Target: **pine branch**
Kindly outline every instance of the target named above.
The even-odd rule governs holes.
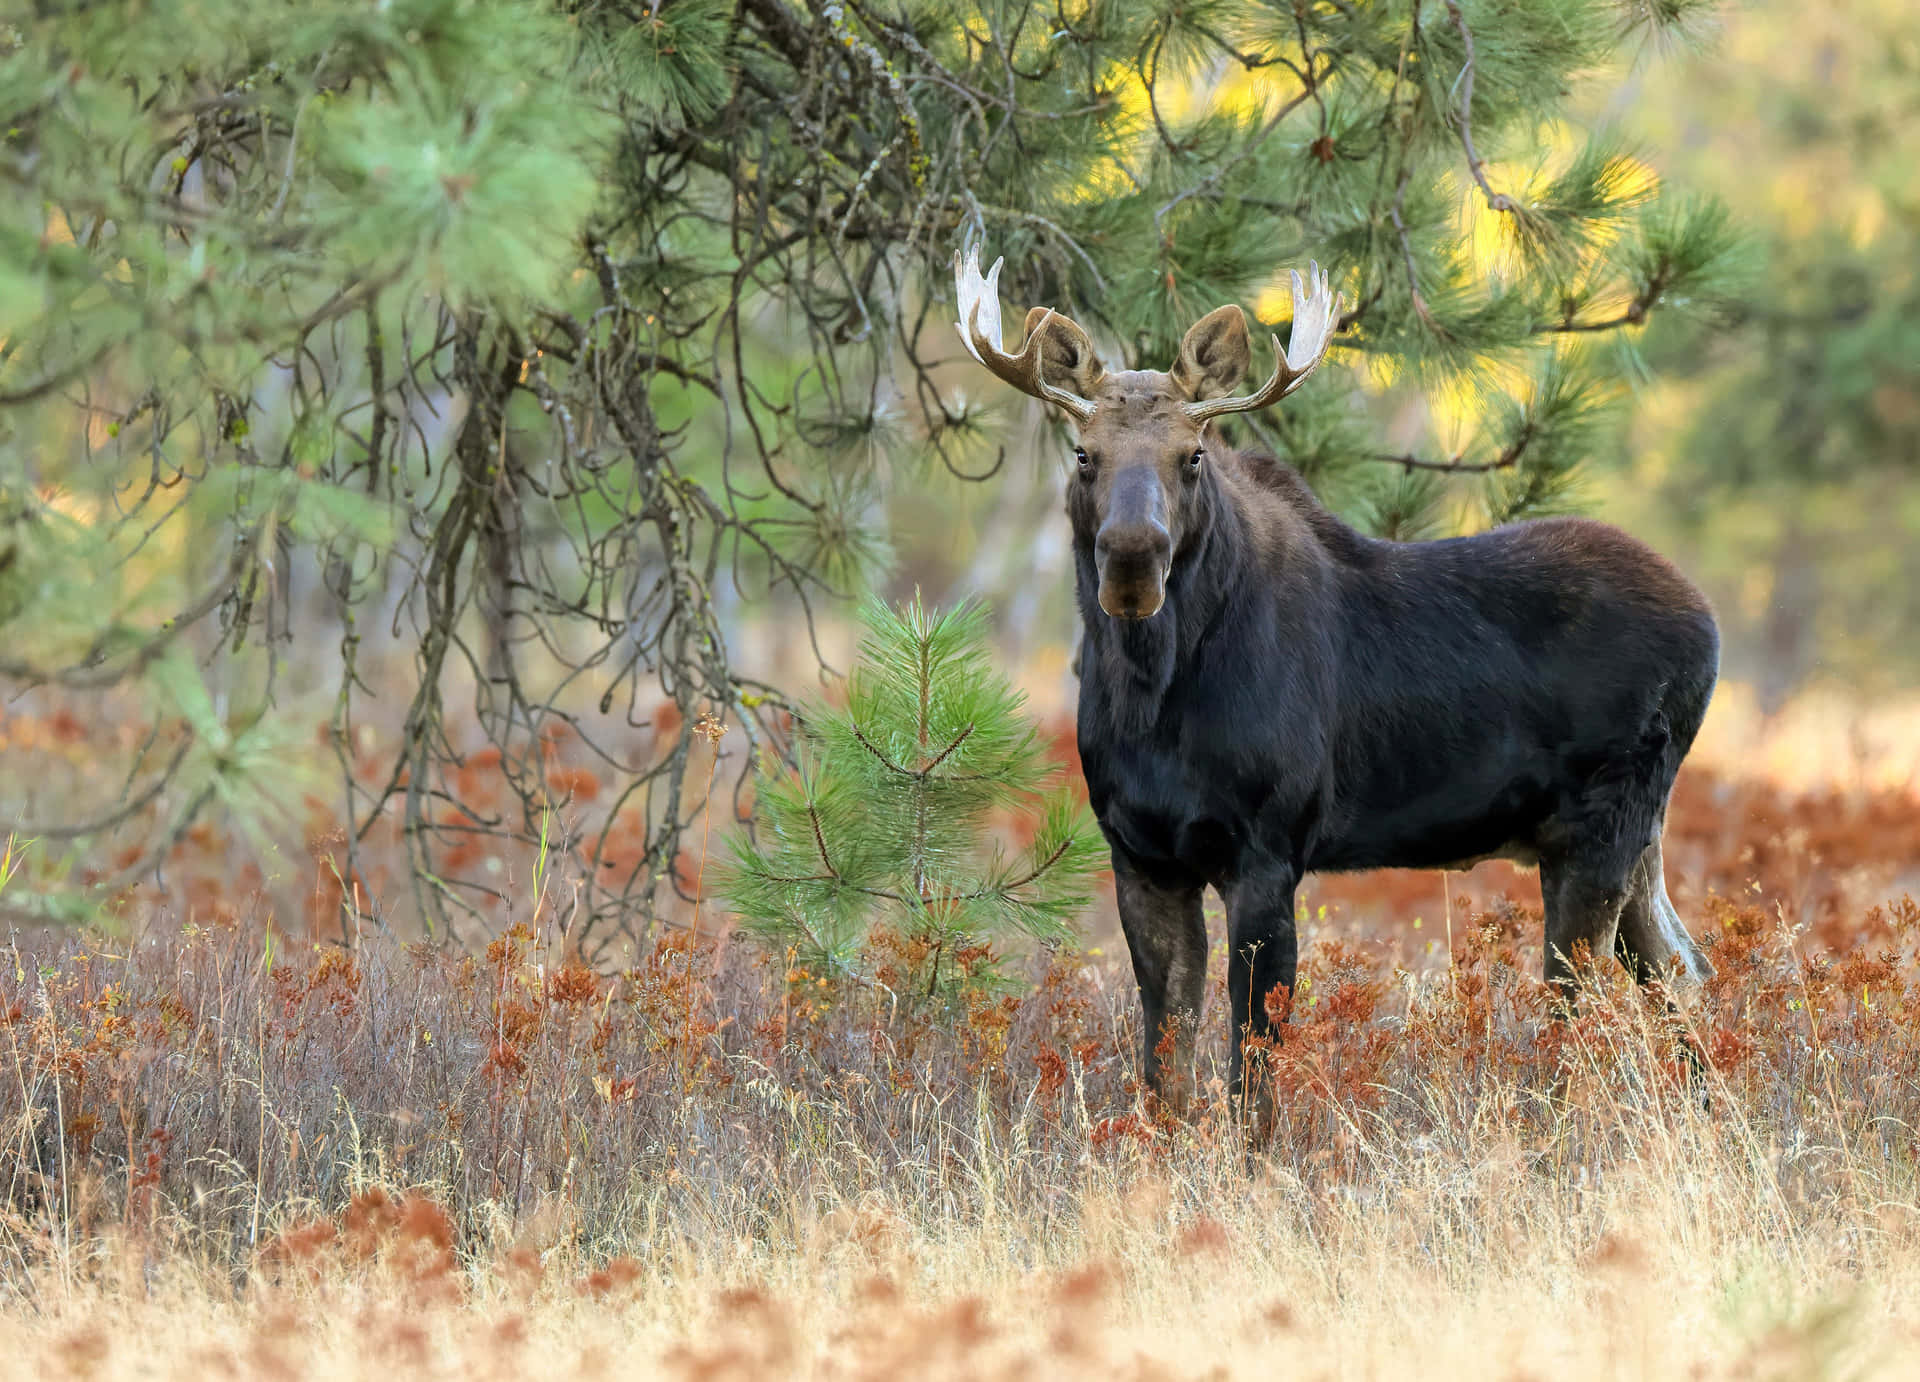
[[[811,800],[807,807],[808,819],[812,829],[812,836],[818,853],[828,877],[837,881],[840,876],[829,855],[817,808]]]
[[[985,890],[967,896],[969,900],[991,895],[1002,896],[1012,894],[1035,881],[1051,870],[1065,856],[1076,842],[1069,836],[1062,839],[1049,856],[1020,878],[1008,881],[990,893]]]
[[[1458,0],[1446,0],[1446,7],[1465,48],[1465,60],[1459,81],[1460,91],[1457,131],[1471,173],[1491,210],[1506,213],[1517,213],[1522,209],[1509,197],[1494,190],[1485,174],[1483,161],[1477,153],[1473,140],[1471,115],[1475,78],[1475,51],[1473,38]]]
[[[900,776],[923,782],[974,733],[975,725],[969,724],[931,761],[924,767],[918,770],[908,769],[897,764],[867,736],[859,724],[854,724],[851,731],[858,741],[879,762],[890,771]],[[949,781],[975,780],[970,778],[956,778]]]
[[[1534,329],[1536,333],[1566,334],[1601,333],[1643,324],[1666,290],[1671,265],[1663,264],[1659,270],[1635,296],[1627,308],[1615,317],[1598,321],[1575,321],[1570,313],[1562,322],[1538,325]]]
[[[852,726],[852,731],[859,743],[879,762],[888,770],[900,776],[912,779],[920,777],[921,775],[896,763],[868,738],[863,729],[857,723]]]
[[[919,773],[923,779],[928,777],[972,736],[977,726],[970,723]]]
[[[1462,452],[1444,461],[1436,461],[1405,454],[1374,453],[1369,459],[1398,466],[1408,471],[1418,470],[1427,472],[1461,474],[1483,474],[1509,469],[1518,463],[1532,437],[1532,427],[1523,430],[1520,438],[1510,445],[1495,459],[1483,462],[1467,462]]]

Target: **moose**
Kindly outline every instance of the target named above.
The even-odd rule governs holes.
[[[1545,978],[1572,1004],[1584,960],[1613,952],[1640,982],[1701,980],[1712,971],[1667,897],[1660,846],[1671,786],[1704,716],[1717,676],[1720,638],[1707,599],[1665,559],[1617,528],[1583,518],[1544,518],[1446,540],[1399,542],[1366,537],[1329,512],[1290,465],[1224,446],[1213,421],[1275,404],[1304,382],[1326,355],[1343,304],[1318,266],[1292,274],[1293,320],[1287,349],[1274,334],[1275,372],[1255,393],[1236,395],[1252,356],[1245,314],[1224,305],[1190,327],[1169,370],[1105,370],[1085,330],[1053,309],[1033,308],[1015,351],[1003,349],[997,263],[982,277],[977,249],[954,261],[962,341],[994,376],[1065,414],[1078,437],[1067,495],[1078,605],[1084,622],[1076,734],[1092,808],[1111,850],[1118,908],[1143,1006],[1146,1083],[1172,1111],[1186,1111],[1208,948],[1201,893],[1212,886],[1226,905],[1233,1089],[1247,1095],[1246,1047],[1275,1039],[1297,980],[1296,889],[1306,871],[1463,867],[1494,857],[1538,866],[1545,909]]]

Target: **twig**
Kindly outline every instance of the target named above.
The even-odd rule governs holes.
[[[1458,134],[1472,175],[1479,186],[1490,209],[1513,214],[1520,209],[1512,199],[1492,188],[1484,172],[1484,165],[1475,148],[1471,131],[1471,110],[1475,79],[1475,53],[1473,40],[1458,0],[1446,0],[1446,6],[1454,25],[1461,37],[1465,52],[1465,60],[1460,79],[1461,92],[1459,106]]]
[[[1464,453],[1459,453],[1445,461],[1428,460],[1409,454],[1374,453],[1369,459],[1400,466],[1409,472],[1416,470],[1445,473],[1490,473],[1509,469],[1515,466],[1536,436],[1537,426],[1530,417],[1524,422],[1514,440],[1493,460],[1482,462],[1468,462],[1463,459]]]

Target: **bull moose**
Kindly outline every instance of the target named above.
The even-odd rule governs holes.
[[[1571,999],[1578,956],[1614,952],[1638,980],[1700,978],[1712,972],[1666,895],[1660,845],[1670,787],[1701,723],[1718,674],[1718,630],[1706,598],[1666,560],[1617,528],[1581,518],[1546,518],[1443,541],[1396,542],[1363,536],[1324,508],[1291,466],[1224,446],[1213,420],[1278,403],[1320,364],[1339,320],[1340,301],[1317,266],[1294,275],[1290,346],[1272,336],[1277,369],[1256,393],[1235,396],[1252,354],[1245,314],[1228,304],[1193,324],[1168,371],[1103,369],[1085,330],[1055,310],[1033,308],[1015,351],[1003,349],[996,265],[982,277],[977,250],[955,260],[961,339],[994,376],[1066,414],[1078,436],[1068,494],[1078,604],[1085,624],[1076,733],[1092,807],[1111,849],[1118,905],[1143,1006],[1147,1083],[1175,1110],[1186,1108],[1208,949],[1201,892],[1211,885],[1226,904],[1233,1088],[1244,1089],[1244,1043],[1272,1037],[1297,975],[1295,891],[1305,871],[1462,867],[1492,857],[1538,865],[1545,907],[1546,978]]]

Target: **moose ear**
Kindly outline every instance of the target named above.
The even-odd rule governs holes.
[[[1194,402],[1230,395],[1239,385],[1251,361],[1251,344],[1245,317],[1238,305],[1226,305],[1208,314],[1190,328],[1181,344],[1178,357],[1169,373],[1174,383]]]
[[[1032,340],[1035,330],[1039,330],[1039,376],[1048,384],[1092,400],[1105,372],[1085,331],[1076,322],[1042,307],[1033,307],[1027,315],[1023,330],[1023,341]]]

